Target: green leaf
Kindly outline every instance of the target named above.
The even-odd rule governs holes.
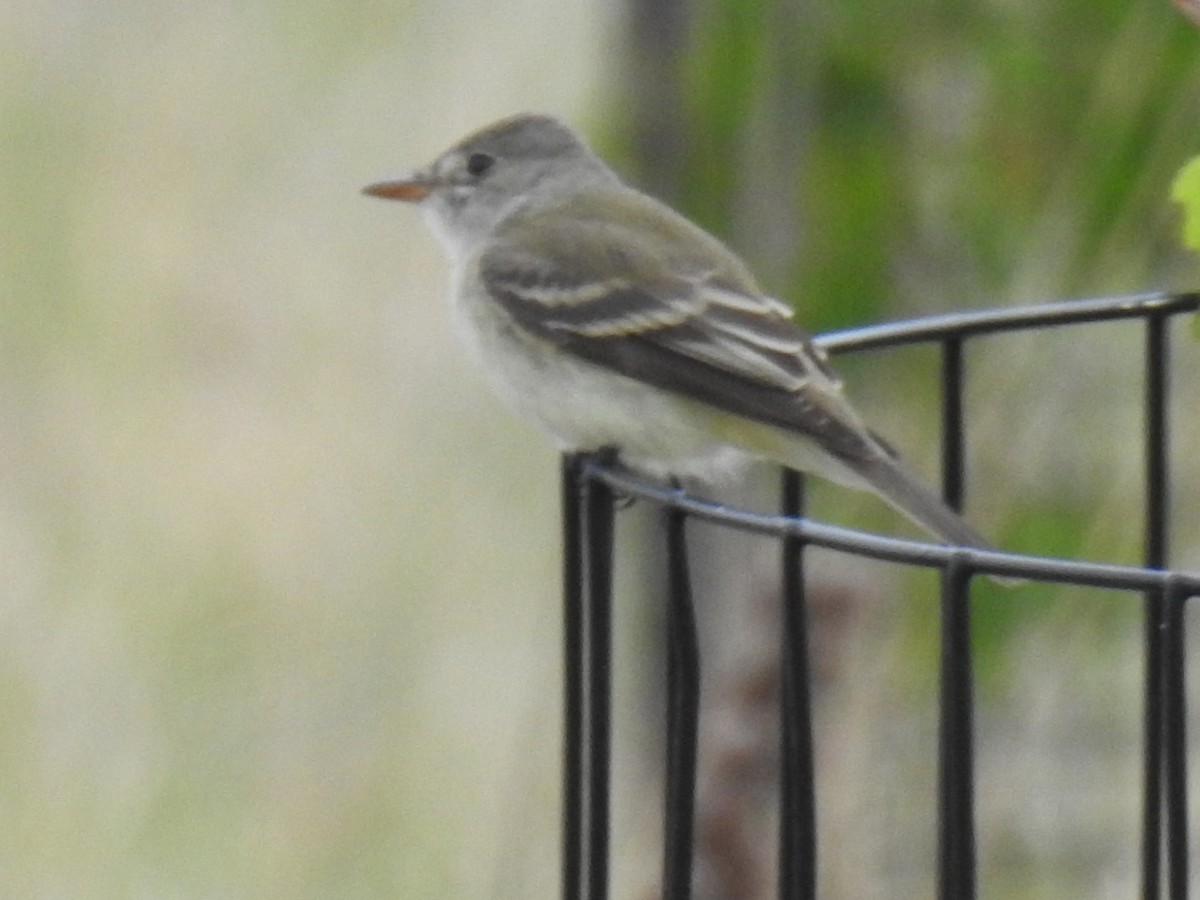
[[[1183,238],[1185,245],[1200,252],[1200,155],[1193,158],[1180,169],[1171,186],[1171,198],[1182,206],[1184,213]]]
[[[1177,173],[1171,187],[1171,198],[1182,206],[1184,214],[1183,231],[1183,241],[1186,246],[1194,250],[1200,251],[1200,155],[1188,161]],[[1193,334],[1200,339],[1200,316],[1194,316],[1192,322]]]

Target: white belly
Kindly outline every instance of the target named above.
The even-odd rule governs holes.
[[[730,474],[748,460],[748,455],[722,441],[714,423],[722,414],[682,396],[670,394],[569,355],[515,327],[505,311],[489,299],[464,297],[455,289],[454,305],[457,321],[470,350],[499,394],[518,414],[546,432],[562,450],[584,451],[616,446],[624,464],[657,476],[675,475],[711,479]]]

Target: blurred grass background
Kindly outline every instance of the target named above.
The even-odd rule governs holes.
[[[495,405],[450,334],[442,260],[414,214],[358,197],[362,183],[427,160],[467,130],[517,110],[551,111],[581,125],[631,177],[727,236],[814,330],[955,308],[1195,283],[1195,266],[1175,251],[1176,218],[1165,197],[1170,175],[1200,145],[1197,37],[1164,1],[800,6],[787,2],[573,2],[344,4],[320,3],[85,4],[62,1],[0,8],[0,561],[0,895],[27,898],[552,897],[557,867],[557,484],[554,452]],[[995,706],[980,726],[992,746],[1024,755],[1019,771],[982,758],[985,877],[1008,874],[1005,897],[1128,896],[1137,836],[1127,818],[1136,799],[1137,616],[1131,606],[1033,594],[1023,607],[985,597],[980,640]],[[1016,339],[972,358],[972,506],[986,531],[1013,548],[1137,559],[1136,339],[1096,328],[1083,340]],[[824,874],[831,897],[921,896],[927,857],[912,858],[907,807],[888,795],[909,778],[899,747],[928,760],[929,717],[886,718],[896,697],[928,697],[925,671],[906,660],[929,650],[927,609],[897,603],[853,636],[824,733],[859,750],[830,757],[826,841],[849,851]],[[926,358],[845,367],[872,420],[932,474]],[[1200,524],[1191,400],[1180,407],[1177,524],[1186,537]],[[871,504],[819,492],[815,503],[842,519],[885,522]],[[1175,556],[1197,567],[1197,542],[1181,536]],[[1104,805],[1116,770],[1119,815]]]

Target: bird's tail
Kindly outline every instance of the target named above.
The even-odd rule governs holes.
[[[995,549],[988,541],[894,456],[882,452],[856,466],[856,474],[888,503],[911,520],[947,544],[989,550]]]
[[[738,432],[738,441],[761,457],[780,462],[800,471],[813,472],[837,483],[878,494],[891,506],[941,541],[951,545],[994,551],[994,546],[953,510],[917,476],[908,469],[896,454],[884,441],[861,425],[848,406],[843,413],[847,438],[843,443],[849,452],[836,454],[814,441],[799,439],[795,432],[764,426],[753,432],[743,429]]]

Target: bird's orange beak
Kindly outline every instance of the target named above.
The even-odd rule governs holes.
[[[385,199],[397,200],[413,203],[420,203],[432,192],[434,185],[429,176],[421,173],[416,173],[389,180],[383,181],[371,184],[361,189],[364,194]]]

